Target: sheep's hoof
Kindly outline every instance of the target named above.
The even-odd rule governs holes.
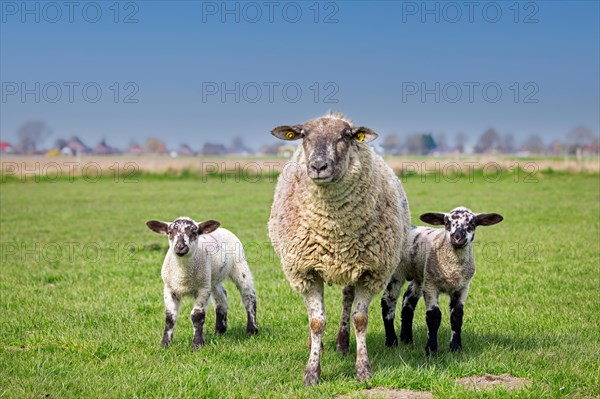
[[[367,361],[357,362],[356,367],[356,371],[358,380],[362,382],[371,378],[372,376],[369,363],[368,360]]]
[[[340,330],[337,335],[336,340],[336,352],[345,355],[348,353],[349,349],[349,331],[346,331]]]
[[[165,335],[163,338],[161,343],[163,348],[168,348],[170,346],[170,342],[171,342],[168,336]]]
[[[458,352],[462,351],[462,344],[459,342],[454,342],[454,341],[450,343],[450,350],[453,352]]]
[[[309,386],[318,384],[320,376],[321,369],[320,368],[320,364],[318,364],[314,367],[308,366],[306,369],[304,379],[304,386],[307,387]]]

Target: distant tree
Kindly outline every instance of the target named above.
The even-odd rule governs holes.
[[[21,125],[17,130],[17,134],[21,151],[25,153],[33,153],[46,138],[52,134],[52,130],[42,121],[28,121]]]
[[[479,139],[474,149],[474,152],[479,154],[484,153],[488,153],[498,151],[500,147],[500,138],[498,134],[495,129],[491,128],[483,133]]]
[[[55,144],[55,148],[61,149],[65,147],[68,143],[66,139],[65,139],[60,138],[56,140],[54,146]]]
[[[229,152],[238,154],[245,153],[253,153],[253,150],[246,146],[242,138],[238,136],[233,139],[231,148],[230,148]]]
[[[406,143],[406,147],[409,153],[413,154],[426,155],[436,148],[436,144],[433,136],[429,133],[417,133],[411,135],[407,137]]]
[[[524,146],[530,153],[535,154],[542,154],[546,152],[546,147],[544,143],[540,137],[536,135],[532,135],[525,141]]]
[[[448,151],[449,149],[447,144],[446,135],[443,133],[439,133],[434,136],[434,138],[436,145],[436,151],[442,152],[443,153]]]
[[[511,154],[515,152],[516,150],[514,136],[509,133],[502,136],[500,142],[500,148],[499,148],[501,152],[507,154]]]
[[[556,140],[550,144],[549,149],[550,153],[556,155],[564,155],[568,153],[569,145],[559,140]]]
[[[402,146],[400,138],[394,134],[390,134],[386,136],[381,145],[383,149],[385,154],[394,155],[399,155],[402,151]]]
[[[465,147],[467,140],[466,135],[462,132],[458,132],[455,136],[454,140],[455,142],[455,150],[456,150],[460,153],[464,153],[465,151]]]
[[[587,128],[582,126],[578,126],[570,131],[567,135],[569,142],[577,147],[582,148],[589,144],[593,141],[595,137],[593,133]]]

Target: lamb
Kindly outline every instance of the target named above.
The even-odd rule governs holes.
[[[283,270],[293,289],[302,294],[308,313],[310,332],[310,354],[304,377],[305,386],[318,383],[320,376],[320,357],[326,320],[323,297],[324,283],[343,285],[343,308],[340,326],[336,340],[336,351],[346,355],[349,345],[351,307],[355,305],[352,315],[357,343],[356,368],[357,377],[361,381],[371,377],[370,365],[366,345],[369,305],[374,295],[382,290],[401,260],[401,250],[405,247],[410,222],[408,204],[403,188],[390,167],[366,144],[378,137],[375,132],[365,127],[356,127],[340,113],[331,113],[301,125],[275,127],[271,133],[282,140],[302,140],[302,145],[298,148],[278,179],[268,227],[274,250],[281,259]]]
[[[212,294],[216,312],[216,334],[223,334],[227,329],[227,313],[228,309],[227,292],[221,283],[229,276],[240,292],[247,314],[247,324],[246,331],[248,335],[256,334],[258,330],[256,323],[256,297],[253,284],[253,278],[244,256],[242,244],[234,234],[223,228],[219,228],[220,223],[212,219],[199,223],[187,217],[180,217],[171,223],[154,220],[146,222],[147,226],[156,233],[168,235],[169,245],[162,267],[161,275],[164,283],[165,327],[162,342],[163,347],[168,347],[172,339],[182,297],[186,295],[195,297],[195,303],[191,315],[194,333],[192,349],[197,349],[204,344],[203,330],[208,302]]]
[[[501,215],[494,213],[476,215],[466,208],[458,207],[447,213],[426,213],[420,216],[421,221],[434,225],[444,225],[445,229],[412,226],[409,237],[409,247],[403,269],[395,272],[383,294],[381,302],[387,346],[396,346],[398,343],[394,328],[394,320],[397,301],[405,278],[412,281],[404,294],[402,306],[400,340],[405,343],[410,343],[413,339],[412,326],[414,310],[422,294],[426,304],[426,321],[428,329],[428,338],[425,350],[426,355],[436,354],[438,347],[437,333],[441,322],[441,313],[438,303],[439,292],[450,295],[450,319],[452,335],[449,347],[452,352],[462,350],[461,333],[464,307],[470,284],[475,272],[475,263],[473,253],[473,244],[476,226],[487,226],[496,224],[504,220]]]

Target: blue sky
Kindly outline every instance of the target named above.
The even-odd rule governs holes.
[[[600,84],[599,1],[477,2],[471,10],[468,2],[255,2],[144,1],[134,2],[66,2],[1,1],[0,78],[2,85],[0,132],[3,140],[16,142],[16,129],[27,120],[44,120],[55,132],[44,144],[49,147],[57,138],[77,135],[92,146],[102,139],[122,147],[134,140],[143,143],[149,135],[163,139],[171,148],[185,142],[198,149],[206,142],[228,143],[238,135],[253,148],[276,141],[268,132],[276,125],[301,123],[331,109],[343,111],[359,124],[370,127],[382,135],[421,132],[445,133],[450,144],[458,131],[474,140],[489,126],[520,140],[536,133],[547,141],[564,137],[569,130],[580,124],[599,134]]]

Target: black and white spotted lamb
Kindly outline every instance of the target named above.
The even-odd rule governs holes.
[[[167,235],[169,240],[169,247],[162,266],[161,275],[164,283],[165,323],[162,345],[168,348],[172,339],[182,297],[188,295],[196,299],[191,315],[194,330],[193,350],[204,344],[203,328],[209,299],[212,295],[216,312],[216,334],[224,334],[227,328],[227,314],[228,308],[227,293],[222,283],[228,277],[232,280],[240,292],[247,314],[247,326],[246,331],[248,335],[256,334],[258,330],[256,323],[256,297],[253,284],[253,278],[244,256],[242,244],[234,234],[220,226],[219,221],[211,220],[198,223],[188,217],[180,217],[172,223],[154,220],[146,222],[147,226],[156,233]]]
[[[471,280],[475,272],[475,263],[473,253],[473,245],[476,227],[493,225],[502,221],[503,217],[497,213],[475,214],[465,207],[458,207],[447,213],[426,213],[420,216],[421,221],[434,225],[444,225],[446,229],[438,229],[427,227],[412,227],[409,234],[409,246],[406,254],[407,258],[393,275],[382,297],[381,304],[386,336],[386,346],[396,346],[398,342],[394,327],[395,311],[400,291],[405,280],[412,280],[404,294],[402,305],[400,341],[410,343],[413,339],[412,327],[415,308],[422,294],[426,304],[426,320],[428,331],[428,338],[425,350],[426,355],[435,354],[438,349],[437,333],[441,322],[441,313],[438,303],[438,294],[443,293],[450,295],[450,319],[452,334],[450,345],[451,351],[462,350],[461,331],[463,316],[463,309]]]

